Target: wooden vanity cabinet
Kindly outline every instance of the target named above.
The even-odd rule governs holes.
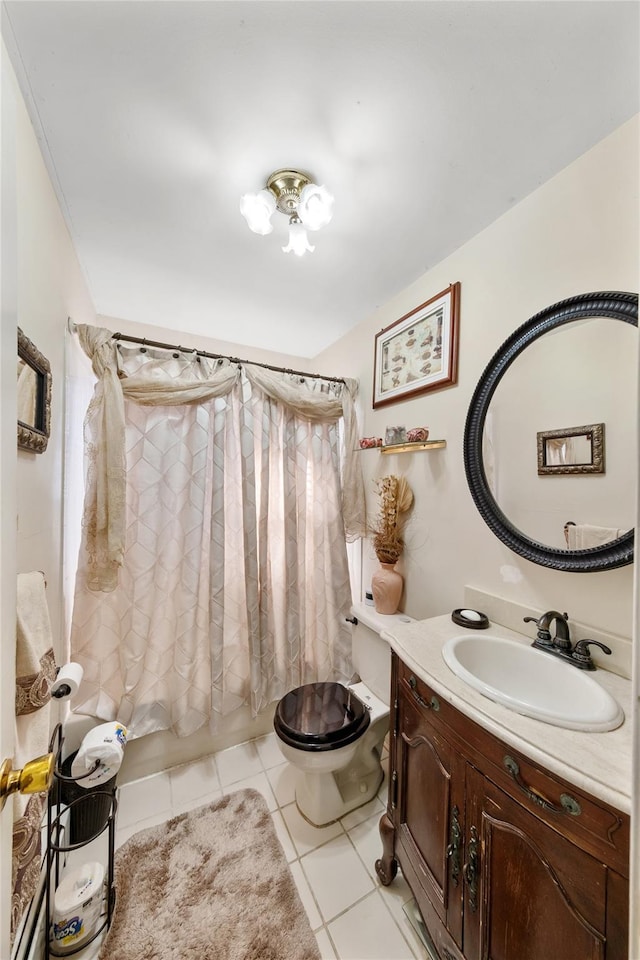
[[[629,818],[528,760],[442,700],[393,654],[389,801],[380,825],[384,853],[375,866],[383,884],[391,883],[399,865],[412,891],[441,960],[625,960],[627,954]]]

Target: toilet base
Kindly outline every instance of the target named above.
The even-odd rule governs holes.
[[[364,762],[333,773],[319,773],[297,770],[298,777],[295,794],[297,808],[305,820],[317,827],[323,827],[335,822],[353,810],[367,803],[375,797],[384,778],[384,772],[381,766],[379,748],[375,747],[363,757]]]
[[[304,819],[314,826],[321,827],[337,821],[351,811],[371,801],[376,795],[384,778],[381,760],[385,737],[389,728],[390,709],[386,703],[374,695],[362,681],[349,687],[358,702],[369,713],[369,723],[362,732],[335,746],[315,748],[300,744],[291,736],[290,729],[281,720],[279,713],[283,700],[277,709],[274,723],[279,749],[296,772],[296,785],[295,796],[297,807]],[[311,691],[316,696],[317,690]]]

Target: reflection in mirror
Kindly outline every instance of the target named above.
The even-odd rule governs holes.
[[[491,531],[514,551],[532,562],[555,569],[576,572],[596,572],[632,563],[636,476],[633,469],[637,427],[637,294],[607,291],[577,295],[545,308],[513,332],[493,356],[479,380],[469,405],[463,443],[466,478],[475,504]],[[592,469],[574,463],[561,483],[554,483],[536,470],[538,433],[570,435],[571,430],[556,430],[557,424],[600,424],[607,423],[607,468],[586,479],[579,474]],[[586,531],[614,532],[614,539],[601,539],[568,549],[564,531],[569,521]],[[598,459],[596,430],[591,441],[593,463]],[[587,449],[573,456],[577,460],[587,459]]]
[[[538,474],[542,476],[549,475],[581,475],[605,472],[604,449],[604,423],[547,431],[540,431],[537,435],[538,465]]]
[[[32,427],[37,427],[36,418],[37,408],[38,376],[35,370],[27,364],[25,360],[18,356],[17,371],[17,419],[27,426]]]
[[[635,443],[635,399],[637,388],[637,328],[600,317],[570,323],[530,344],[503,375],[490,403],[491,424],[485,424],[485,431],[492,429],[494,458],[494,495],[499,506],[517,529],[536,542],[566,550],[564,527],[568,521],[628,530],[633,527],[635,477],[629,469],[630,455]],[[566,423],[585,424],[589,416],[607,423],[607,471],[586,479],[580,475],[590,468],[545,465],[540,469],[539,433],[552,437],[556,431],[540,431],[540,426]],[[561,484],[550,483],[546,475],[567,473]],[[557,430],[558,435],[567,435],[573,431]],[[557,447],[552,456],[561,455]]]
[[[17,358],[17,419],[18,447],[37,453],[42,453],[46,449],[50,432],[50,417],[52,381],[49,362],[18,327]]]

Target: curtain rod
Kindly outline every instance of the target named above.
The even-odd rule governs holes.
[[[198,349],[130,336],[117,332],[112,335],[114,340],[138,344],[142,347],[146,346],[191,353],[212,359],[226,359],[233,363],[241,364],[250,364],[271,370],[307,378],[312,378],[324,380],[331,382],[345,383],[344,377],[332,377],[314,373],[310,373],[277,366],[261,362],[245,360],[231,356],[213,353]]]

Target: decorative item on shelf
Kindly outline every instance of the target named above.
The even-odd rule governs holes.
[[[359,442],[360,449],[368,449],[372,448],[381,447],[383,443],[382,438],[371,437],[361,438]]]
[[[381,568],[372,575],[372,590],[375,609],[378,613],[388,615],[393,614],[397,611],[403,587],[403,576],[394,568],[404,549],[402,534],[406,514],[413,502],[413,494],[405,478],[389,475],[377,480],[378,495],[380,500],[379,514],[375,525],[372,529],[372,543]]]
[[[402,593],[403,585],[403,577],[395,568],[395,564],[380,562],[380,569],[375,572],[372,577],[372,589],[376,613],[387,615],[396,614]]]
[[[429,435],[429,430],[424,427],[418,427],[407,430],[406,439],[409,442],[427,442]]]
[[[452,611],[451,616],[452,621],[458,625],[466,628],[477,629],[485,629],[489,627],[489,620],[486,614],[482,612],[466,608],[459,608]]]
[[[405,426],[394,426],[392,427],[387,427],[385,433],[385,445],[391,445],[406,443],[407,437]]]

